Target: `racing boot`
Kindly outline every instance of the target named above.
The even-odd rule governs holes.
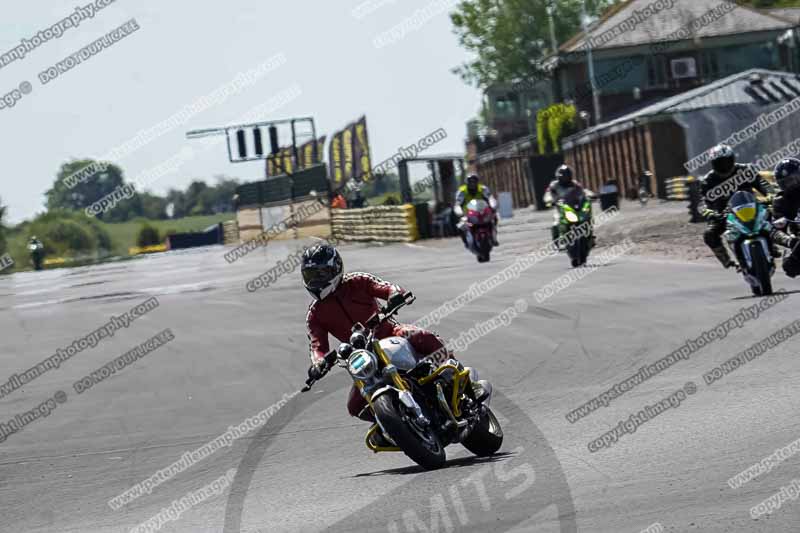
[[[491,383],[486,380],[479,380],[472,383],[473,391],[477,402],[486,404],[487,405],[490,403],[492,395],[493,389]]]
[[[563,251],[564,247],[560,245],[559,241],[560,237],[560,229],[557,225],[551,227],[551,233],[553,244],[558,251]]]
[[[489,405],[492,396],[493,388],[490,382],[486,380],[482,380],[478,379],[478,373],[473,367],[467,367],[470,373],[470,379],[475,399],[478,403],[482,403],[486,405]]]
[[[494,247],[498,247],[499,243],[497,237],[497,232],[498,234],[497,227],[497,223],[496,220],[492,230],[492,243]]]
[[[729,254],[726,248],[722,245],[712,249],[715,256],[720,262],[724,268],[728,269],[732,267],[736,268],[737,272],[741,271],[739,266],[736,262],[731,259]]]

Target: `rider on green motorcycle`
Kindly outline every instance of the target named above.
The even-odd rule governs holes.
[[[557,170],[555,174],[556,179],[552,181],[546,190],[544,196],[545,205],[548,207],[555,205],[554,214],[554,223],[551,229],[552,240],[554,244],[558,242],[560,237],[565,233],[565,229],[562,224],[561,213],[558,207],[558,202],[563,201],[569,197],[574,197],[585,190],[579,181],[573,179],[573,170],[567,165],[561,165]],[[592,244],[594,244],[595,238],[593,234],[589,236]]]

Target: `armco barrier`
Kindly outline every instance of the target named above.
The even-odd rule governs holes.
[[[378,206],[359,209],[331,209],[331,216],[332,233],[334,237],[347,241],[374,241],[397,242],[411,242],[419,239],[419,233],[414,206],[408,204],[400,206]]]
[[[690,180],[697,179],[692,176],[678,176],[666,180],[665,182],[668,200],[684,201],[690,199],[689,182]],[[759,174],[768,181],[774,184],[775,183],[773,171],[760,171]]]

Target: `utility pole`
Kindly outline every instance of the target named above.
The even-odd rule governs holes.
[[[554,20],[554,16],[556,9],[556,0],[550,0],[547,5],[546,9],[548,17],[552,53],[555,57],[556,67],[560,61],[560,58],[558,54],[558,42],[556,37]],[[557,67],[553,69],[553,73],[557,78],[556,82],[562,98],[567,92],[563,76],[559,72]],[[551,91],[555,91],[551,84]]]
[[[595,76],[592,51],[591,37],[588,26],[588,15],[586,11],[586,0],[582,0],[582,24],[587,53],[587,59],[590,81],[592,92],[595,120],[595,124],[601,123],[602,119],[602,114],[598,92],[599,88],[597,85]]]

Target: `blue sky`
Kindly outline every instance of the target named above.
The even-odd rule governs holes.
[[[0,109],[0,132],[6,172],[0,187],[0,199],[10,207],[9,221],[16,223],[43,210],[44,192],[51,186],[61,163],[74,158],[99,157],[180,111],[185,106],[283,52],[286,62],[234,96],[200,113],[117,162],[128,179],[165,162],[187,147],[186,130],[228,124],[290,87],[297,86],[302,93],[266,119],[313,115],[320,134],[332,133],[363,114],[367,114],[373,161],[381,161],[440,127],[449,135],[429,152],[464,152],[465,122],[476,114],[480,104],[480,92],[464,84],[450,69],[467,59],[441,6],[456,3],[452,0],[406,0],[399,2],[376,1],[377,10],[359,19],[351,13],[363,0],[268,2],[237,0],[223,2],[119,0],[19,60],[0,69],[0,97],[27,81],[33,89],[11,108]],[[76,6],[89,4],[89,0],[10,3],[0,25],[0,55],[73,12]],[[262,163],[229,164],[224,145],[199,154],[149,187],[160,194],[170,187],[185,187],[193,178],[212,182],[215,175],[224,174],[247,180],[263,178]],[[43,86],[37,74],[134,17],[141,29]],[[376,49],[372,40],[422,9],[435,15],[419,17],[424,23],[394,43]]]

